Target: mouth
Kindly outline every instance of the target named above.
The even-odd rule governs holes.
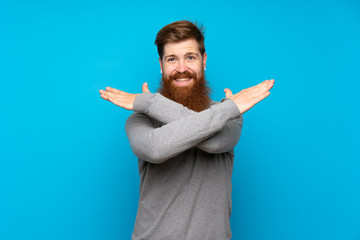
[[[173,80],[176,80],[174,81],[181,82],[188,81],[192,79],[193,78],[177,78]]]
[[[192,79],[194,78],[175,78],[173,79],[175,84],[178,86],[187,86],[191,84],[192,83]]]

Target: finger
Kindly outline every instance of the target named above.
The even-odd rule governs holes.
[[[255,100],[257,102],[261,101],[265,98],[270,94],[270,90],[272,87],[272,85],[267,85],[260,88],[255,91],[253,91],[250,93],[248,93],[249,98],[251,98]]]
[[[270,88],[274,85],[275,80],[273,79],[269,79],[271,80],[267,80],[262,83],[264,83],[263,86],[267,87],[271,87]]]
[[[123,93],[123,91],[113,88],[109,87],[106,87],[106,89],[108,92],[117,93]]]
[[[143,93],[149,92],[150,93],[148,86],[149,85],[145,82],[142,86],[142,89]]]
[[[242,91],[246,92],[247,96],[249,96],[249,98],[256,99],[257,102],[262,100],[270,94],[268,93],[267,93],[273,86],[274,81],[273,80],[267,80],[251,88],[249,88]]]
[[[108,100],[109,102],[109,97],[104,94],[99,95],[101,96],[101,98],[105,99],[103,100]]]
[[[262,87],[263,90],[267,91],[271,89],[274,85],[274,80],[272,79],[273,80],[268,80]]]
[[[106,100],[108,100],[107,91],[103,90],[101,90],[99,91],[101,98],[102,98]]]
[[[257,93],[261,93],[265,92],[269,90],[273,87],[273,81],[269,80],[267,80],[263,81],[263,82],[248,89],[249,94],[250,92],[255,94]]]
[[[104,94],[106,91],[102,89],[100,90],[99,91],[100,94]]]
[[[260,87],[266,85],[269,81],[270,80],[266,80],[254,86],[255,87]]]
[[[118,93],[108,92],[110,91],[104,91],[103,95],[104,95],[109,98],[114,98],[119,97],[122,95]]]
[[[256,85],[246,89],[245,90],[249,92],[256,92],[260,90],[258,89],[260,89],[265,86],[266,86],[266,85],[268,82],[268,80],[266,80]]]
[[[244,91],[246,91],[248,93],[255,93],[259,92],[259,90],[265,87],[269,82],[269,80],[266,80],[254,86],[250,87],[246,89],[241,90]]]
[[[263,100],[270,95],[270,91],[265,91],[267,92],[263,92],[263,93],[258,95],[255,99],[256,103],[257,103]]]
[[[229,97],[233,96],[233,94],[231,90],[227,88],[225,89],[224,90],[226,99],[227,98],[231,98]]]

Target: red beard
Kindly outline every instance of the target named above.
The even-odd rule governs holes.
[[[209,96],[211,91],[206,82],[204,74],[203,72],[198,79],[196,74],[188,71],[183,73],[176,73],[168,77],[162,77],[161,87],[160,85],[159,91],[162,95],[168,98],[181,104],[189,109],[194,110],[192,111],[200,112],[206,109],[210,106],[211,100]],[[193,83],[189,86],[180,87],[175,85],[173,82],[175,78],[193,78]]]

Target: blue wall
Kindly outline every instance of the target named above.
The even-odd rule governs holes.
[[[181,1],[137,1],[131,2],[111,1],[1,1],[0,6],[0,105],[1,109],[0,132],[0,240],[17,239],[130,239],[137,209],[139,181],[136,158],[132,153],[124,131],[124,123],[130,112],[117,107],[99,97],[98,90],[109,86],[135,93],[141,91],[141,83],[148,81],[152,92],[157,89],[160,77],[157,52],[153,43],[158,30],[170,22],[183,19],[199,20],[207,26],[206,45],[208,55],[207,76],[213,90],[213,100],[220,100],[226,87],[236,92],[273,77],[276,81],[270,97],[245,114],[242,137],[237,147],[233,176],[233,210],[231,221],[234,240],[247,240],[360,239],[360,219],[359,106],[358,93],[360,85],[360,5],[358,1],[216,1]]]

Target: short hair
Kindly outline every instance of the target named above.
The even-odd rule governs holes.
[[[204,35],[204,26],[198,26],[196,22],[195,23],[185,20],[180,20],[182,21],[177,21],[169,24],[164,27],[158,32],[155,41],[156,46],[157,44],[158,53],[161,59],[162,59],[164,52],[164,47],[166,43],[174,43],[190,39],[195,39],[199,46],[199,50],[202,56],[203,56],[205,52]]]

